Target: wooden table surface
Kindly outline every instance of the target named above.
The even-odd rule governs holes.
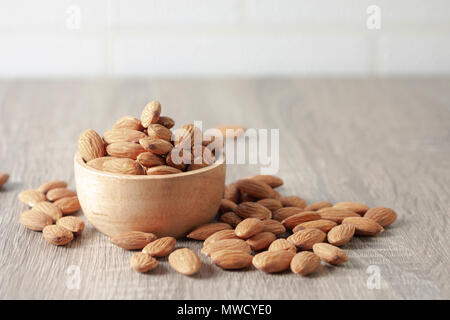
[[[0,192],[0,298],[8,299],[450,299],[449,263],[450,153],[450,79],[340,80],[302,79],[228,80],[129,80],[6,80],[0,81],[0,170],[12,176]],[[67,180],[74,188],[73,158],[79,133],[89,127],[101,132],[111,127],[115,120],[124,115],[139,115],[144,104],[153,98],[162,101],[163,113],[174,117],[178,125],[201,119],[205,128],[225,123],[241,124],[253,128],[280,128],[280,176],[286,181],[280,192],[285,195],[298,195],[309,201],[359,201],[371,206],[387,206],[397,210],[400,219],[377,238],[355,238],[345,249],[351,260],[340,267],[323,265],[319,272],[307,278],[290,273],[267,275],[253,268],[239,272],[223,271],[201,256],[204,263],[200,273],[193,277],[185,277],[171,270],[166,259],[152,273],[141,275],[129,268],[130,253],[114,246],[88,223],[83,235],[64,248],[47,244],[40,233],[27,230],[18,223],[18,215],[27,208],[16,199],[19,192],[53,179]],[[257,165],[228,165],[227,182],[260,171]],[[187,246],[200,253],[201,243],[193,241],[178,241],[178,247]],[[379,276],[380,288],[369,285]]]

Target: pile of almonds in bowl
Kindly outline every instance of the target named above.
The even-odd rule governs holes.
[[[18,199],[31,209],[22,212],[19,218],[19,222],[28,229],[35,231],[42,231],[44,238],[50,243],[58,246],[67,244],[73,240],[75,235],[80,235],[84,229],[84,224],[83,220],[71,215],[81,209],[76,192],[67,188],[67,182],[55,180],[44,183],[39,188],[26,190],[19,193]]]
[[[335,204],[325,201],[308,204],[299,196],[283,196],[275,189],[283,184],[283,180],[278,177],[270,175],[258,175],[239,180],[226,186],[219,210],[218,220],[195,228],[186,237],[190,239],[204,241],[201,253],[209,257],[214,264],[223,269],[232,270],[248,268],[252,265],[256,268],[267,273],[283,272],[290,269],[294,274],[307,275],[316,271],[323,262],[333,265],[343,264],[349,259],[343,248],[354,236],[376,236],[397,219],[397,214],[391,209],[384,207],[370,208],[359,202],[340,202]],[[169,255],[168,261],[173,269],[185,275],[193,275],[201,269],[201,261],[195,252],[187,248],[178,249],[174,251],[176,239],[168,237],[157,239],[155,235],[136,231],[120,234],[110,238],[111,242],[125,249],[143,249],[131,257],[130,265],[135,271],[146,272],[157,267],[157,262],[155,258]]]
[[[104,133],[102,138],[96,131],[91,129],[84,131],[78,138],[78,149],[81,156],[87,165],[98,170],[116,173],[134,175],[157,175],[172,174],[199,169],[208,166],[216,161],[212,146],[216,145],[214,140],[203,136],[202,131],[192,124],[185,125],[173,132],[170,130],[176,125],[172,118],[165,116],[161,116],[161,104],[157,101],[151,101],[145,106],[140,119],[130,116],[123,117],[116,122],[111,130]]]

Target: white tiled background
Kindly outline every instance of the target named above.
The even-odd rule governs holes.
[[[450,74],[450,0],[194,0],[0,0],[0,77],[99,76],[273,76],[283,75],[320,76],[346,76],[437,75]],[[381,30],[369,30],[366,26],[368,5],[378,5],[381,10]],[[80,30],[67,28],[68,8],[75,5],[81,9]]]

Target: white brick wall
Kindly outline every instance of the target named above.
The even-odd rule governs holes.
[[[450,74],[450,0],[206,0],[94,0],[0,0],[0,77],[93,76],[235,76],[309,75],[330,76],[347,75],[369,75]],[[366,8],[374,4],[381,8],[381,30],[368,30],[366,26]],[[81,27],[78,31],[67,28],[68,7],[76,4],[81,10]]]

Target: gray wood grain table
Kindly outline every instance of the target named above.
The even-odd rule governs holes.
[[[450,299],[449,265],[450,153],[450,79],[440,79],[343,80],[299,79],[149,80],[131,79],[127,80],[0,80],[0,170],[11,174],[10,180],[0,192],[0,299],[336,299]],[[280,128],[280,176],[286,181],[280,192],[285,195],[300,195],[310,202],[324,200],[335,202],[349,200],[361,201],[371,206],[394,207],[400,219],[377,238],[357,238],[345,247],[350,259],[347,264],[337,267],[323,265],[318,273],[306,278],[290,273],[267,275],[253,268],[240,272],[223,271],[201,256],[204,264],[200,273],[193,277],[185,277],[171,270],[166,259],[153,273],[142,275],[130,270],[129,262],[130,253],[110,244],[107,238],[88,224],[84,234],[66,247],[55,247],[47,243],[40,233],[27,230],[18,223],[18,216],[25,208],[16,198],[21,190],[33,188],[50,179],[66,179],[73,189],[73,157],[79,132],[90,127],[100,132],[109,129],[116,119],[126,114],[139,115],[144,104],[151,99],[161,100],[164,114],[175,117],[178,125],[202,119],[205,128],[226,123],[241,123],[250,128]],[[227,169],[227,182],[260,171],[256,165],[230,165]],[[191,241],[179,241],[177,246],[187,246],[199,253],[202,244]],[[379,273],[380,287],[370,285]]]

